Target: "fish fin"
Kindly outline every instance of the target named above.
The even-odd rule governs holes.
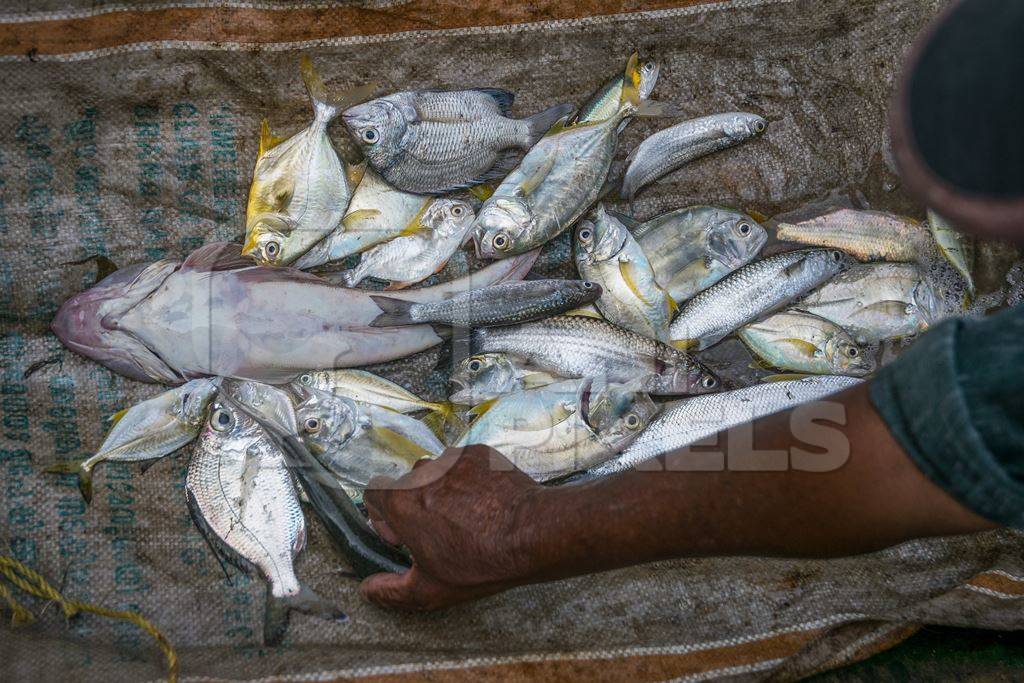
[[[680,340],[672,340],[671,345],[676,348],[684,351],[688,351],[700,348],[700,339],[682,339]]]
[[[572,316],[589,317],[597,319],[603,319],[603,316],[597,311],[590,308],[577,308],[562,314],[565,315]]]
[[[669,319],[673,318],[680,310],[678,303],[670,293],[663,289],[665,294],[666,302],[667,310],[668,308]]]
[[[681,117],[684,113],[680,108],[673,104],[665,102],[651,100],[642,100],[638,103],[637,110],[634,116],[648,118],[670,118]]]
[[[418,282],[420,280],[404,281],[391,280],[388,285],[384,289],[384,291],[395,291],[405,289]]]
[[[342,111],[368,99],[377,88],[377,84],[368,84],[352,88],[336,94],[328,93],[324,82],[307,55],[301,55],[300,60],[300,69],[303,81],[314,108],[315,117],[325,123],[330,121]]]
[[[529,389],[543,387],[558,381],[558,378],[548,373],[539,371],[537,372],[533,372],[523,375],[522,379],[524,388]]]
[[[192,270],[202,272],[211,272],[231,270],[241,268],[252,267],[255,263],[250,259],[242,256],[239,245],[225,242],[216,242],[202,246],[191,253],[182,264],[181,270]]]
[[[110,429],[112,429],[125,415],[128,412],[129,408],[125,408],[118,411],[113,414],[108,418],[110,422]]]
[[[814,376],[813,375],[798,373],[783,373],[766,376],[760,380],[765,383],[789,381],[793,381],[802,379]]]
[[[106,256],[102,254],[95,254],[82,259],[66,262],[61,265],[82,265],[91,262],[95,262],[97,267],[97,272],[94,281],[95,285],[120,268]]]
[[[525,119],[528,126],[528,139],[525,148],[531,147],[539,140],[546,135],[559,121],[566,120],[568,116],[574,109],[573,104],[563,103],[551,107]]]
[[[444,442],[446,442],[446,426],[451,426],[454,433],[461,433],[465,428],[465,424],[457,414],[454,405],[450,402],[446,401],[437,403],[431,410],[430,414],[424,417],[422,421]]]
[[[747,210],[746,214],[756,222],[762,224],[768,221],[770,217],[763,213],[756,210]]]
[[[783,277],[794,277],[807,267],[807,262],[806,257],[803,257],[786,267],[783,272]]]
[[[374,327],[388,327],[403,326],[415,324],[411,315],[411,310],[415,303],[393,297],[370,295],[371,300],[383,311],[369,324]]]
[[[606,209],[606,213],[620,222],[628,229],[632,231],[640,226],[642,223],[632,216],[627,214],[609,209]]]
[[[820,353],[818,347],[812,343],[806,340],[797,338],[784,338],[779,340],[779,343],[786,344],[794,347],[802,354],[810,358],[816,357]]]
[[[582,123],[570,124],[568,115],[554,122],[550,128],[545,133],[543,137],[549,137],[557,135],[569,129],[587,125],[594,125],[590,123]]]
[[[501,112],[504,116],[508,117],[516,95],[510,91],[498,88],[481,87],[479,88],[472,88],[471,90],[485,94],[493,99]]]
[[[533,193],[536,189],[550,173],[557,159],[557,155],[551,150],[533,173],[516,187],[514,191],[517,196],[526,197]]]
[[[383,445],[391,453],[407,461],[410,465],[424,458],[432,458],[433,454],[396,431],[383,427],[371,427],[374,439]]]
[[[92,471],[84,467],[82,461],[73,462],[71,461],[66,461],[57,463],[46,468],[43,472],[57,474],[76,474],[77,478],[78,488],[86,504],[90,504],[93,497]]]
[[[645,305],[651,304],[641,293],[637,284],[637,274],[635,264],[629,260],[619,259],[619,269],[625,283],[632,293]]]
[[[285,137],[277,137],[272,134],[268,119],[262,118],[259,142],[258,158],[263,157],[266,152],[288,139]]]
[[[291,611],[296,610],[301,612],[339,621],[347,620],[347,615],[338,608],[301,583],[299,592],[290,596],[278,597],[273,595],[271,585],[267,583],[263,636],[264,645],[274,646],[280,643],[287,631]]]
[[[500,397],[493,397],[495,398],[488,399],[474,406],[467,411],[468,414],[473,416],[474,419],[478,419],[481,417],[487,412],[496,404]]]
[[[482,183],[480,184],[472,186],[466,189],[472,196],[481,201],[485,201],[491,197],[494,194],[495,188],[491,185],[487,183]]]
[[[354,222],[368,219],[380,215],[382,211],[375,209],[358,209],[350,212],[345,215],[341,222],[346,231],[351,229]]]
[[[349,164],[345,163],[345,173],[350,187],[353,188],[357,187],[360,183],[365,173],[367,165],[366,163]]]

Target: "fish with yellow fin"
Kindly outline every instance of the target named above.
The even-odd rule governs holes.
[[[255,167],[247,205],[245,244],[241,253],[254,257],[259,263],[275,265],[291,264],[337,226],[345,214],[357,180],[358,172],[348,168],[339,156],[326,132],[328,124],[344,109],[370,96],[376,87],[372,85],[360,86],[334,96],[328,94],[325,86],[308,57],[302,56],[301,61],[302,76],[314,109],[314,120],[308,127],[286,139],[274,137],[270,132],[268,123],[264,121],[261,133],[259,153]]]

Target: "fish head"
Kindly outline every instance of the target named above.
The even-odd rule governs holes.
[[[642,432],[657,414],[659,408],[636,384],[630,383],[624,384],[612,383],[599,379],[585,381],[581,388],[579,401],[582,418],[605,444],[613,444],[616,450],[626,445]]]
[[[236,380],[222,380],[221,390],[244,408],[287,434],[297,435],[298,431],[292,397],[284,389],[254,381]]]
[[[575,233],[575,242],[577,249],[577,260],[585,260],[591,263],[599,263],[613,259],[621,252],[629,235],[628,231],[618,219],[608,214],[602,205],[598,205],[587,220],[581,221]]]
[[[503,354],[487,353],[471,356],[461,361],[454,370],[450,380],[454,391],[449,398],[452,403],[464,405],[476,405],[489,399],[520,389],[516,369],[512,360]]]
[[[640,78],[640,83],[638,89],[638,95],[640,100],[647,100],[650,96],[657,82],[660,70],[660,65],[652,59],[647,59],[639,66]]]
[[[297,384],[308,388],[330,393],[333,392],[334,383],[330,371],[324,370],[310,370],[300,375],[293,383],[293,385]],[[295,392],[299,391],[299,387],[294,387]]]
[[[858,344],[849,334],[843,332],[839,334],[830,335],[824,344],[824,352],[834,374],[838,374],[850,376],[863,376],[875,371],[875,362],[866,348]]]
[[[360,414],[355,402],[343,396],[304,387],[295,387],[299,402],[294,411],[300,435],[313,454],[334,453],[345,447],[358,431]]]
[[[196,450],[192,457],[197,458],[205,457],[219,458],[228,453],[248,453],[254,448],[268,451],[276,448],[270,436],[257,422],[254,418],[243,410],[227,402],[215,399],[212,404],[196,445]]]
[[[533,214],[525,200],[516,196],[503,196],[490,199],[475,220],[473,237],[478,256],[482,258],[502,258],[524,251],[523,243],[529,236],[529,230],[533,223]]]
[[[738,112],[729,117],[723,127],[724,132],[731,138],[745,140],[763,134],[767,129],[767,120],[760,116],[755,114],[745,113]]]
[[[176,417],[184,424],[198,431],[206,417],[208,409],[219,390],[222,378],[201,378],[192,380],[175,389],[176,398],[173,410]]]
[[[281,214],[265,213],[254,216],[247,225],[245,242],[240,254],[252,257],[260,265],[282,265],[290,262],[302,254],[293,254],[297,240],[292,239],[294,231],[294,224],[288,217]]]
[[[117,270],[91,288],[69,298],[60,308],[51,324],[51,329],[66,347],[103,365],[118,373],[140,381],[180,384],[184,378],[128,331],[121,329],[120,322],[122,317],[156,290],[181,265],[174,261],[163,260],[148,264],[141,264]]]
[[[378,168],[383,168],[402,151],[402,142],[406,135],[409,121],[415,120],[416,112],[403,99],[400,93],[392,96],[375,99],[348,109],[343,112],[342,119],[355,140],[371,163]]]
[[[718,212],[708,231],[708,253],[711,258],[734,270],[750,262],[760,251],[767,241],[768,235],[764,227],[745,214],[730,211]]]
[[[659,375],[653,377],[649,383],[649,392],[663,395],[694,395],[718,392],[722,389],[722,382],[716,374],[693,359],[678,363],[675,367],[664,371]]]
[[[574,307],[582,307],[593,303],[599,299],[603,293],[603,289],[600,284],[587,280],[581,280],[579,281],[569,281],[564,285],[567,291],[565,293],[567,300],[571,301]]]
[[[471,205],[465,201],[447,198],[438,198],[431,202],[425,210],[420,220],[423,226],[434,231],[434,234],[441,238],[466,237],[475,219],[475,214]]]
[[[925,279],[921,278],[913,289],[911,300],[907,307],[907,313],[914,317],[915,323],[918,329],[923,331],[942,318],[944,309],[942,301],[934,289]]]

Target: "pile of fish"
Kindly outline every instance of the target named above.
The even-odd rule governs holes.
[[[877,345],[912,337],[945,314],[941,295],[927,278],[923,259],[946,258],[970,287],[970,247],[936,216],[925,226],[904,217],[840,208],[803,221],[777,224],[772,254],[763,257],[770,231],[749,213],[717,206],[689,206],[642,221],[605,205],[634,198],[644,187],[695,159],[765,134],[768,122],[754,113],[723,113],[675,124],[654,134],[629,154],[624,172],[613,168],[622,131],[634,117],[676,117],[675,107],[651,100],[659,66],[635,56],[582,106],[558,104],[524,119],[512,117],[513,93],[494,88],[401,92],[370,100],[372,86],[331,95],[307,58],[300,67],[314,109],[311,125],[285,139],[273,136],[264,120],[247,207],[244,244],[210,243],[180,261],[166,260],[120,269],[64,303],[51,327],[66,346],[127,377],[174,387],[117,415],[99,452],[81,463],[59,463],[52,470],[77,476],[84,497],[91,499],[93,468],[102,461],[139,462],[164,458],[195,439],[186,481],[188,507],[220,560],[260,574],[268,584],[264,640],[273,644],[283,638],[291,609],[339,619],[343,612],[301,584],[294,567],[306,539],[304,502],[309,502],[358,576],[409,567],[409,556],[377,538],[360,511],[362,492],[374,476],[401,476],[419,459],[436,457],[448,446],[489,444],[538,481],[555,484],[617,472],[745,421],[845,389],[877,369]],[[446,342],[454,352],[450,396],[429,401],[362,366],[402,359]],[[731,386],[699,355],[728,338],[742,341],[758,365],[782,374],[751,386]],[[579,281],[528,278],[542,247],[569,230]],[[469,241],[487,265],[458,279],[410,289],[438,273]],[[333,142],[327,128],[339,115],[343,122]],[[364,286],[367,279],[387,284],[387,292]]]

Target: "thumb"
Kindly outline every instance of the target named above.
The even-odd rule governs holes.
[[[409,576],[415,570],[410,570],[402,574],[394,573],[380,573],[371,575],[362,581],[359,586],[359,592],[367,600],[378,605],[388,607],[408,607],[409,599]]]

